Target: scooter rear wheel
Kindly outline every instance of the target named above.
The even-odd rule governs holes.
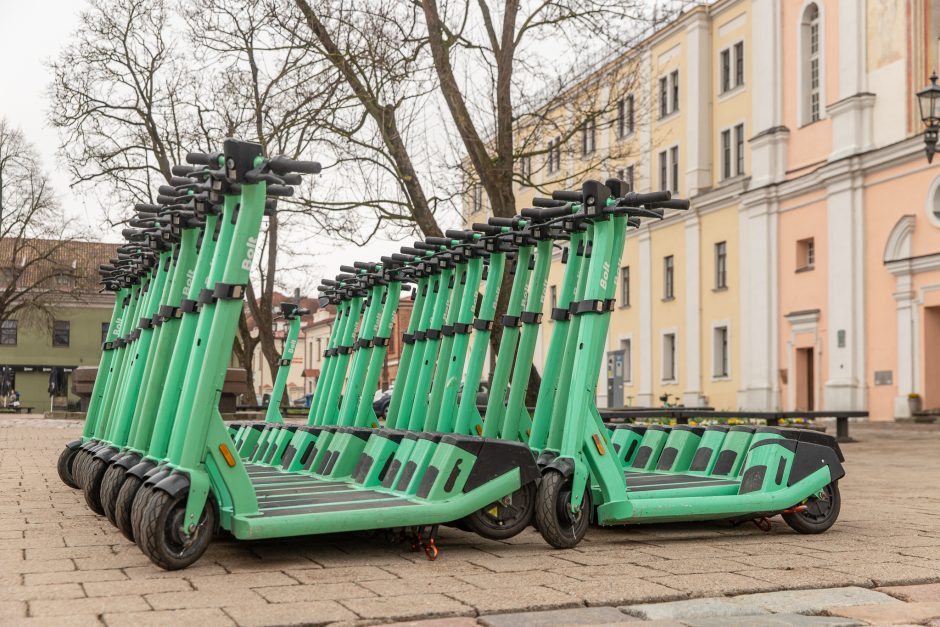
[[[131,526],[133,539],[140,547],[139,539],[144,513],[149,506],[149,500],[154,494],[152,486],[142,486],[139,490],[132,504],[131,511]]]
[[[75,481],[72,472],[73,464],[75,460],[77,449],[67,447],[61,452],[57,462],[57,469],[59,477],[66,486],[75,489],[79,487]]]
[[[570,505],[572,486],[572,480],[554,470],[549,470],[543,476],[538,488],[535,504],[535,521],[540,534],[554,548],[572,548],[582,540],[589,526],[591,506],[589,489],[586,489],[580,509],[577,513],[572,512]]]
[[[531,482],[500,501],[495,502],[467,516],[463,520],[468,529],[487,539],[498,540],[503,540],[516,536],[529,526],[534,516],[537,487],[535,483]]]
[[[138,544],[151,561],[165,570],[178,570],[190,566],[202,556],[212,540],[218,520],[215,504],[211,496],[207,501],[195,530],[188,534],[182,531],[188,495],[188,490],[176,496],[172,496],[158,489],[149,500],[148,507],[144,512],[138,539]]]
[[[90,454],[86,450],[80,449],[76,453],[72,465],[72,477],[78,489],[82,489],[84,484],[84,474],[85,466],[90,456]]]
[[[803,504],[807,507],[799,511],[782,514],[783,521],[794,530],[802,534],[817,534],[825,532],[837,521],[841,508],[841,498],[837,481],[826,485],[818,496],[814,495]]]
[[[141,479],[133,475],[125,475],[125,480],[121,486],[114,504],[114,523],[124,536],[130,541],[134,541],[134,534],[132,522],[132,509],[140,490],[142,483]]]
[[[107,462],[98,458],[94,458],[86,467],[83,489],[85,500],[90,509],[100,515],[105,514],[100,499],[100,492],[103,478],[109,466]]]
[[[125,477],[126,469],[120,466],[112,464],[108,468],[103,477],[99,494],[99,500],[105,515],[112,524],[116,524],[114,510],[117,497]]]

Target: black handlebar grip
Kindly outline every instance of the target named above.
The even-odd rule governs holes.
[[[424,241],[428,244],[436,246],[450,246],[452,243],[452,239],[446,238],[435,237],[427,237]]]
[[[179,198],[178,196],[170,196],[162,194],[158,194],[156,198],[157,202],[164,205],[170,204],[174,204],[178,202]]]
[[[180,195],[180,192],[174,187],[170,185],[160,185],[158,188],[158,193],[164,195]]]
[[[201,165],[211,165],[211,156],[204,153],[191,152],[186,155],[185,159],[188,164]]]
[[[322,170],[320,163],[313,161],[302,161],[289,159],[283,156],[276,156],[268,161],[269,168],[274,173],[278,175],[286,174],[291,172],[303,174],[318,174]]]
[[[421,250],[431,251],[433,252],[439,250],[440,246],[431,245],[424,242],[414,242],[414,248]]]
[[[321,279],[321,284],[328,287],[334,287],[338,285],[338,282],[335,281],[330,279]]]
[[[286,197],[293,196],[294,188],[286,185],[269,184],[266,189],[266,194],[269,196],[275,196]]]
[[[522,214],[523,217],[530,218],[536,221],[545,221],[566,216],[571,214],[571,207],[570,203],[564,203],[559,206],[550,207],[539,209],[531,208],[523,209]]]
[[[203,169],[195,167],[186,165],[173,165],[171,168],[171,173],[175,176],[186,177],[195,172]]]
[[[476,235],[472,231],[456,230],[448,230],[445,232],[445,236],[453,240],[457,240],[467,242],[471,242],[476,239]]]
[[[163,210],[165,208],[161,205],[145,203],[136,203],[134,206],[134,210],[139,213],[157,213]]]
[[[412,255],[412,256],[423,257],[425,256],[424,251],[420,250],[416,248],[408,247],[403,247],[400,249],[402,253]]]
[[[482,223],[474,223],[472,226],[472,230],[481,233],[485,235],[498,235],[503,233],[503,228],[498,226]]]
[[[686,199],[672,199],[668,201],[654,203],[654,206],[658,208],[669,209],[688,210],[690,207],[690,201]]]
[[[171,176],[169,183],[173,186],[191,185],[194,181],[188,177],[182,176]]]
[[[627,219],[627,223],[628,227],[638,228],[641,224],[641,220],[638,218],[634,217],[630,217]]]
[[[577,191],[557,190],[552,193],[552,198],[556,200],[560,200],[568,202],[572,202],[581,203],[583,200],[583,196],[581,191]]]
[[[347,274],[341,273],[336,275],[336,279],[339,281],[348,281],[351,279],[357,278],[353,275],[351,274]]]
[[[551,198],[537,197],[532,198],[532,204],[534,207],[547,208],[562,206],[566,203],[562,200],[556,200]]]
[[[516,218],[496,217],[492,217],[487,220],[488,224],[495,226],[513,228],[513,229],[518,228],[519,224],[519,220]]]
[[[643,193],[633,192],[629,193],[621,199],[621,203],[634,206],[644,204],[665,202],[671,200],[671,192],[666,190],[657,192]]]
[[[353,274],[353,275],[358,274],[358,269],[354,267],[346,265],[340,265],[339,269],[343,272]]]
[[[293,173],[288,173],[281,176],[282,179],[286,185],[298,185],[302,183],[302,178],[299,174]]]
[[[393,260],[401,262],[414,262],[414,255],[407,255],[398,253],[394,253],[390,256]]]
[[[353,264],[354,267],[363,270],[370,271],[375,271],[377,263],[369,262],[360,262],[358,261]]]

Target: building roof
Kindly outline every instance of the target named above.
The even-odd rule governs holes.
[[[25,290],[35,287],[51,292],[73,293],[77,291],[89,293],[100,291],[98,267],[116,255],[120,244],[79,240],[64,240],[29,238],[0,238],[0,289],[6,289],[15,278],[17,286]]]

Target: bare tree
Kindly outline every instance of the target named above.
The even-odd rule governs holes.
[[[72,241],[64,235],[67,224],[34,149],[19,130],[0,117],[0,324],[14,320],[28,324],[52,323],[54,306],[64,298],[76,299],[89,280],[93,283],[96,278],[80,276],[83,269],[73,265],[76,256]]]
[[[492,215],[507,217],[517,214],[516,188],[520,183],[536,187],[532,168],[516,168],[519,162],[531,164],[533,157],[554,156],[582,129],[595,136],[599,122],[604,128],[626,85],[605,85],[602,92],[586,89],[579,95],[563,88],[566,81],[585,77],[557,65],[564,54],[575,68],[584,64],[584,54],[596,56],[608,49],[624,50],[647,19],[640,0],[612,3],[599,0],[540,0],[535,2],[471,0],[457,0],[440,5],[437,0],[425,0],[407,5],[388,0],[328,1],[312,4],[305,0],[294,0],[311,33],[310,45],[336,67],[365,112],[380,130],[387,159],[396,166],[408,194],[409,207],[424,235],[438,235],[439,229],[428,223],[427,179],[420,179],[412,157],[422,148],[406,144],[399,129],[399,103],[433,95],[446,105],[451,123],[443,128],[461,145],[464,192],[470,184],[482,184]],[[581,172],[597,172],[610,157],[594,149],[596,138],[582,150]],[[537,186],[559,186],[577,174],[551,166]],[[640,75],[611,68],[597,75],[596,83]],[[507,276],[496,307],[499,320],[508,302]],[[530,382],[530,402],[540,381],[534,368]],[[498,346],[502,328],[495,327],[491,342]]]

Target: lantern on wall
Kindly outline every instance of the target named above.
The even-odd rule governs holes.
[[[934,71],[930,77],[930,84],[916,94],[918,101],[922,121],[925,127],[924,142],[928,162],[932,162],[940,132],[940,88],[937,84],[938,76]]]

